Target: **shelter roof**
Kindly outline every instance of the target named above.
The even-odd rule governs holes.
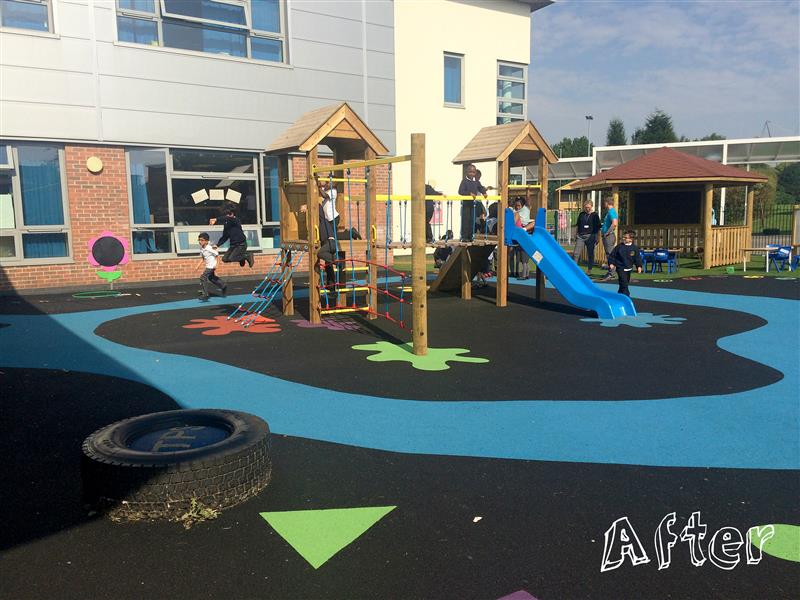
[[[353,109],[346,102],[319,108],[308,112],[300,116],[295,122],[267,147],[266,153],[276,153],[296,151],[307,152],[325,140],[327,144],[339,141],[350,143],[360,141],[373,149],[377,155],[384,155],[389,154],[389,150],[369,128]]]
[[[513,162],[523,162],[527,159],[527,164],[532,164],[540,155],[544,155],[547,161],[551,163],[559,161],[557,157],[533,124],[528,121],[485,127],[481,129],[453,160],[454,164],[465,164],[475,162],[501,161],[511,156]]]
[[[665,183],[679,182],[743,184],[763,182],[767,180],[766,176],[681,152],[665,146],[608,170],[570,184],[572,189],[599,189],[619,184]]]

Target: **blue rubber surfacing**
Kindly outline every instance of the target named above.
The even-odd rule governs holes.
[[[148,312],[195,308],[196,300],[128,308],[55,315],[0,315],[0,320],[12,326],[0,329],[0,367],[63,369],[116,376],[148,384],[164,392],[185,408],[215,407],[245,410],[266,419],[275,433],[396,452],[537,460],[665,466],[782,469],[800,469],[800,352],[796,341],[800,325],[800,302],[794,300],[714,294],[662,288],[638,288],[632,291],[635,298],[745,312],[767,320],[766,326],[718,340],[720,348],[779,370],[785,377],[772,385],[734,394],[672,398],[660,400],[592,401],[554,401],[545,399],[505,402],[419,402],[345,393],[296,383],[202,359],[122,346],[93,334],[103,322]],[[212,301],[219,305],[249,299],[249,295]]]

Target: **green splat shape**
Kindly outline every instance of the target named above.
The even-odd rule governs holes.
[[[411,342],[399,345],[386,341],[381,341],[371,344],[358,345],[351,347],[355,350],[371,351],[376,353],[366,357],[369,361],[380,362],[405,361],[411,363],[415,369],[429,371],[439,371],[449,369],[448,361],[472,363],[486,363],[490,361],[486,358],[459,356],[462,354],[470,352],[470,350],[461,348],[428,348],[428,353],[424,356],[414,355],[412,350],[413,346]]]
[[[122,276],[122,272],[118,270],[114,271],[109,271],[97,270],[96,273],[100,278],[105,280],[109,282],[112,282]]]
[[[787,561],[800,562],[800,526],[785,524],[773,524],[775,532],[773,536],[764,543],[763,548],[764,553]],[[758,543],[758,537],[750,534],[750,543],[754,545]]]
[[[316,569],[320,567],[339,551],[351,543],[373,525],[397,506],[373,507],[271,512],[259,513],[294,549]]]

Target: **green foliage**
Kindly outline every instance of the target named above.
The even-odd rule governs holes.
[[[790,163],[788,164],[783,164],[778,167],[777,185],[778,203],[800,203],[800,163]]]
[[[769,165],[763,164],[759,164],[751,166],[751,171],[764,175],[768,178],[768,182],[761,184],[754,185],[754,218],[763,222],[766,218],[775,200],[777,185],[777,170]]]
[[[594,145],[589,146],[589,142],[586,136],[571,138],[564,137],[561,141],[552,146],[553,152],[560,158],[591,156],[591,149]]]
[[[610,122],[607,130],[606,143],[607,146],[627,145],[627,136],[625,130],[624,124],[621,119],[615,117]]]
[[[657,108],[647,118],[644,127],[636,129],[631,140],[633,144],[673,143],[678,141],[678,137],[674,130],[671,116]]]
[[[695,141],[712,141],[723,140],[727,139],[726,136],[714,132],[698,139],[693,140]]]

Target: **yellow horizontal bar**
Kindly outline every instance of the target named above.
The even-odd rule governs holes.
[[[473,200],[484,201],[498,201],[502,198],[498,195],[490,195],[485,198],[482,196],[477,196],[474,198],[471,196],[451,195],[453,196],[439,195],[426,195],[424,200],[447,201],[469,201]],[[411,201],[411,195],[395,195],[377,194],[377,201],[386,201],[390,199],[393,201]]]
[[[346,163],[327,166],[322,166],[312,165],[312,174],[337,171],[345,171],[348,169],[354,169],[371,166],[401,162],[407,162],[411,160],[411,155],[398,156]]]
[[[512,185],[508,185],[509,189],[538,189],[542,186],[539,184],[531,184],[527,185],[517,184],[510,184]]]
[[[413,291],[413,288],[410,286],[406,286],[404,287],[399,288],[398,287],[399,291],[405,292],[409,292]]]
[[[337,290],[336,289],[336,293],[341,294],[348,294],[354,291],[366,291],[370,289],[367,287],[348,287]],[[324,289],[320,290],[320,294],[326,294],[330,292],[330,290]]]
[[[351,183],[366,183],[369,181],[365,178],[334,178],[324,177],[323,180],[326,181],[341,182],[345,183],[349,181]],[[306,181],[305,180],[297,181],[292,181],[284,180],[284,184],[305,185]]]
[[[361,311],[368,312],[370,307],[357,307],[355,308],[328,309],[321,309],[319,314],[333,314],[344,313],[357,312]]]

